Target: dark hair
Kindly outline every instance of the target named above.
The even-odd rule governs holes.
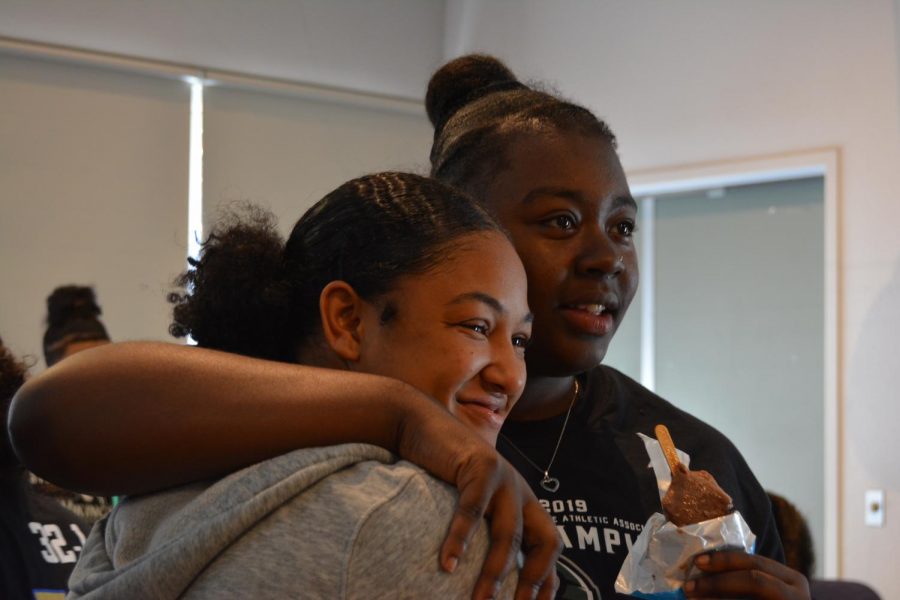
[[[319,298],[322,289],[331,281],[344,280],[369,302],[390,291],[398,277],[426,272],[445,258],[445,249],[463,235],[481,231],[501,231],[493,219],[471,199],[444,184],[425,177],[402,173],[381,173],[355,179],[334,190],[305,213],[296,224],[286,244],[278,235],[273,216],[253,207],[245,217],[235,216],[217,226],[203,245],[200,259],[189,261],[193,268],[182,274],[176,282],[186,290],[169,296],[174,305],[174,321],[169,330],[176,337],[191,335],[200,346],[268,359],[295,362],[299,344],[320,331]]]
[[[98,318],[101,314],[101,310],[96,301],[94,290],[90,287],[73,285],[69,285],[56,288],[47,299],[47,327],[43,339],[43,348],[46,364],[51,366],[63,358],[67,345],[78,342],[110,339],[104,326]]]
[[[771,502],[773,515],[777,529],[781,538],[785,553],[785,562],[787,566],[801,573],[809,579],[812,575],[815,562],[812,537],[806,520],[797,508],[789,501],[783,497],[772,492],[767,492]]]
[[[27,369],[24,363],[18,360],[3,344],[0,338],[0,406],[3,418],[2,425],[3,429],[0,442],[0,468],[4,468],[18,463],[10,443],[6,422],[10,403],[17,390],[24,384]]]
[[[482,195],[487,176],[498,171],[503,165],[505,149],[512,140],[521,134],[545,131],[550,128],[560,131],[594,135],[606,140],[615,148],[616,139],[609,127],[586,108],[521,83],[503,63],[492,56],[473,54],[452,60],[437,71],[430,80],[425,100],[428,116],[435,129],[431,154],[432,176],[478,197]]]

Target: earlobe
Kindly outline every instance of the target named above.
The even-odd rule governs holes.
[[[350,362],[359,362],[361,354],[361,347],[364,331],[362,313],[364,302],[351,285],[343,281],[332,281],[321,291],[319,305],[323,333],[326,343],[342,360]]]

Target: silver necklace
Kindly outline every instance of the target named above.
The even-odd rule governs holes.
[[[543,474],[540,484],[543,489],[551,493],[557,492],[560,486],[560,482],[558,478],[550,477],[550,470],[554,462],[562,442],[571,413],[575,403],[578,398],[580,389],[577,377],[574,381],[574,391],[557,443],[547,467],[543,469],[530,458],[520,449],[505,435],[501,433],[501,435],[512,448],[517,452],[533,467]]]

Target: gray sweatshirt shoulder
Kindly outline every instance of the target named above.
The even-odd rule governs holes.
[[[296,451],[246,468],[211,484],[197,484],[146,496],[129,498],[93,530],[70,582],[72,598],[238,598],[259,596],[317,598],[372,598],[465,597],[470,594],[488,546],[484,525],[476,535],[465,559],[452,577],[440,571],[437,555],[457,501],[456,491],[411,464],[394,459],[386,450],[361,443]]]

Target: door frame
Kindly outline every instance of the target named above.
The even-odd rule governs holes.
[[[839,147],[826,147],[768,155],[626,171],[634,198],[647,198],[642,203],[642,274],[647,273],[648,277],[642,277],[641,352],[641,379],[652,388],[654,383],[653,345],[653,245],[654,199],[656,195],[820,176],[824,178],[824,349],[824,498],[823,577],[836,578],[842,575],[839,550],[842,537],[841,511],[843,430],[842,319],[843,315],[841,253],[841,155]]]

